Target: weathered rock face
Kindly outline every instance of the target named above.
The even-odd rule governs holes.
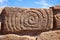
[[[38,36],[37,40],[60,40],[60,30],[57,30],[55,31],[44,32],[42,33]]]
[[[36,37],[25,36],[21,36],[13,34],[8,34],[6,35],[2,35],[0,36],[0,40],[36,40]]]
[[[46,31],[44,30],[49,30],[53,28],[53,14],[50,9],[42,9],[28,8],[24,9],[26,8],[11,8],[8,7],[4,8],[4,9],[2,13],[3,18],[2,23],[3,27],[2,25],[3,29],[2,31],[5,33],[13,32],[16,33],[21,31],[22,30],[37,30],[44,31],[42,30]]]

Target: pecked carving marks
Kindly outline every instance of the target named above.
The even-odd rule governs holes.
[[[2,22],[4,29],[3,27],[3,31],[7,31],[14,32],[22,30],[42,30],[40,31],[52,29],[53,24],[52,26],[53,23],[52,18],[53,20],[53,16],[49,9],[48,10],[46,9],[42,9],[28,8],[29,9],[25,8],[27,9],[23,8],[12,8],[6,7],[3,12],[2,15],[3,16],[4,16],[3,24]],[[5,11],[5,12],[4,13],[4,11]]]
[[[43,19],[42,18],[42,14],[38,11],[34,10],[25,10],[23,14],[24,14],[22,18],[21,16],[21,23],[22,23],[21,27],[29,29],[33,29],[31,28],[36,29],[37,29],[41,27],[41,25],[38,25],[42,23],[42,21]],[[42,19],[42,20],[41,20],[39,19]]]
[[[21,16],[22,20],[21,18],[22,22],[21,20],[22,26],[20,26],[29,30],[30,29],[35,29],[33,30],[37,29],[35,30],[41,30],[41,29],[45,30],[46,29],[47,30],[51,28],[52,28],[52,21],[53,23],[52,19],[52,15],[51,17],[52,13],[49,11],[51,10],[43,9],[29,9],[25,10],[23,14],[24,14],[22,18]],[[47,28],[47,26],[48,26],[48,27]]]

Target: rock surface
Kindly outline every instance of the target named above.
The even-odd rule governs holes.
[[[60,6],[56,6],[52,7],[48,8],[50,9],[36,8],[18,8],[10,7],[0,8],[0,40],[60,40]],[[37,38],[36,39],[36,37],[37,37]]]

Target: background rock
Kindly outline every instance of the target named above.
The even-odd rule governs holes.
[[[53,12],[53,18],[54,16],[53,20],[54,22],[53,23],[54,29],[60,29],[60,6],[53,6],[55,7],[51,7],[51,8]]]

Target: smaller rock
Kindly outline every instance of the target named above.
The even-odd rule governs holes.
[[[13,34],[8,34],[6,35],[0,35],[0,40],[35,40],[37,38],[35,37],[25,36],[21,36]]]
[[[37,40],[60,40],[60,30],[55,30],[57,31],[53,31],[45,32],[41,33],[37,38]]]

